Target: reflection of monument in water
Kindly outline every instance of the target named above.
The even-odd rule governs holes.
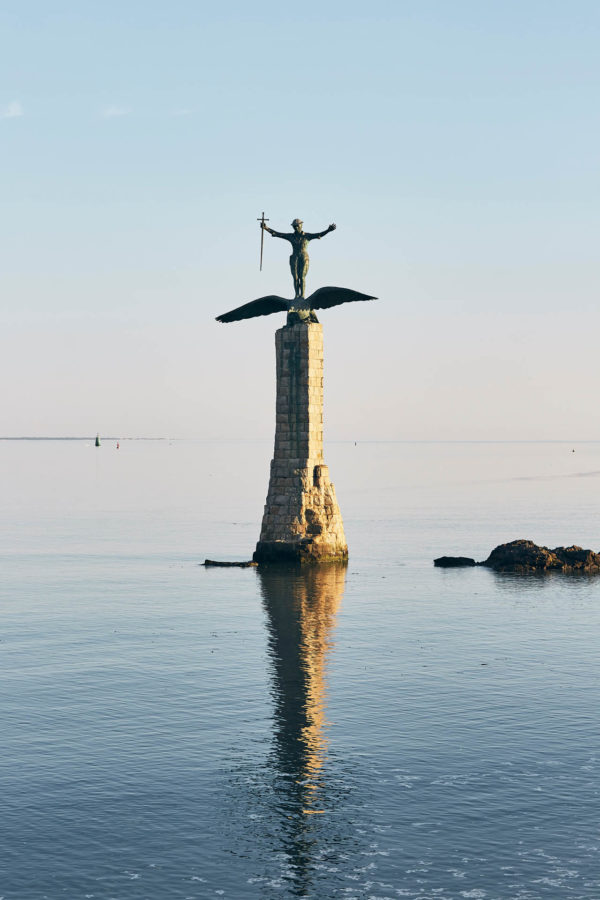
[[[328,795],[325,772],[328,748],[326,710],[326,673],[328,657],[332,647],[335,618],[345,588],[346,566],[341,563],[299,569],[260,567],[258,573],[266,616],[273,676],[272,687],[274,702],[274,762],[277,772],[275,781],[281,815],[282,837],[297,879],[306,880],[314,851],[314,818],[327,813]]]
[[[278,755],[283,768],[304,776],[305,814],[319,812],[317,800],[320,776],[327,750],[325,707],[327,658],[332,645],[335,617],[345,588],[346,566],[336,564],[297,570],[270,568],[259,568],[260,585],[268,621],[269,641],[274,675],[273,692],[275,701],[276,741]]]

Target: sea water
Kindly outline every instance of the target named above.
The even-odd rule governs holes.
[[[302,572],[247,569],[205,569],[198,564],[207,558],[249,559],[258,536],[271,456],[271,444],[124,440],[93,447],[93,441],[0,441],[2,500],[0,512],[0,711],[0,897],[4,900],[164,900],[168,898],[507,898],[600,898],[599,703],[600,577],[499,575],[485,569],[436,570],[432,558],[448,553],[484,559],[497,543],[523,537],[550,546],[575,543],[600,550],[600,443],[330,443],[325,452],[345,522],[350,564]]]

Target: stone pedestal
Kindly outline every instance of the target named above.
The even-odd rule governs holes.
[[[348,553],[340,511],[323,457],[323,348],[322,325],[318,323],[302,322],[284,326],[276,332],[277,395],[275,447],[260,537],[253,559],[257,562],[314,562],[347,559]]]

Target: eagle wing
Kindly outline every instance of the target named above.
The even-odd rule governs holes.
[[[269,295],[255,300],[245,304],[233,310],[216,317],[216,320],[223,323],[228,323],[254,317],[262,316],[281,311],[287,311],[288,307],[288,302],[279,296],[273,295]]]
[[[349,289],[339,287],[329,286],[320,288],[307,298],[306,303],[313,309],[319,309],[328,308],[348,302],[361,301],[366,301],[376,299],[376,297]]]

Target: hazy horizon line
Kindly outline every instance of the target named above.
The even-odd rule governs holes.
[[[469,438],[459,439],[422,439],[418,438],[392,439],[367,438],[357,439],[346,439],[332,438],[325,443],[344,443],[427,444],[461,444],[465,443],[474,444],[553,443],[577,444],[600,443],[600,439],[585,438],[581,439],[556,438],[552,439],[521,438],[505,439],[473,439]],[[145,441],[192,442],[215,443],[231,442],[248,443],[272,443],[272,438],[235,438],[229,437],[213,438],[180,437],[158,436],[100,436],[100,441]],[[20,436],[0,436],[0,441],[96,441],[96,435],[72,436],[38,436],[22,435]]]

